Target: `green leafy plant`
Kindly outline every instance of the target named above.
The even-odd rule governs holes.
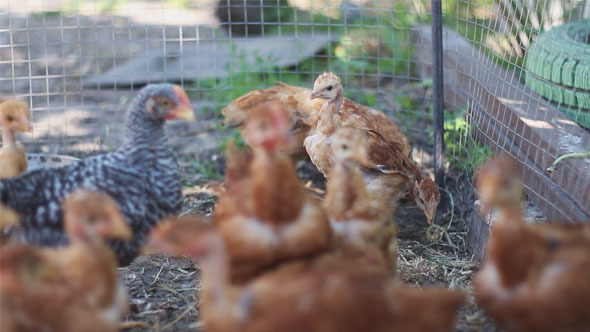
[[[466,108],[464,107],[453,111],[445,110],[444,129],[445,130],[444,137],[446,152],[449,158],[451,168],[463,170],[463,171],[474,172],[484,162],[490,158],[493,154],[492,150],[488,147],[481,144],[474,138],[474,128],[465,119]]]
[[[232,129],[232,133],[224,138],[221,144],[221,150],[225,152],[227,149],[229,143],[232,142],[236,145],[237,148],[242,149],[248,147],[239,131],[236,129]]]
[[[222,174],[218,171],[216,165],[211,160],[207,160],[197,159],[191,158],[189,161],[192,167],[195,169],[196,173],[202,175],[205,179],[217,180],[222,178]]]

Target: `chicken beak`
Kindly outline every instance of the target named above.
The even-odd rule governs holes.
[[[319,94],[319,92],[318,92],[314,90],[314,92],[313,90],[310,96],[310,99],[316,99],[320,97]]]
[[[178,106],[172,113],[172,118],[175,119],[180,119],[191,122],[195,120],[195,116],[193,111],[191,107],[182,106]]]
[[[173,89],[181,104],[171,111],[170,115],[170,119],[181,119],[187,121],[194,121],[195,119],[194,111],[191,108],[189,99],[185,91],[179,86],[174,86]]]
[[[479,212],[481,216],[484,216],[488,214],[492,209],[492,205],[487,202],[480,200],[480,207]]]
[[[142,246],[141,251],[142,254],[148,254],[146,255],[156,254],[162,252],[162,248],[163,246],[162,242],[157,235],[152,233],[152,234],[146,244]]]
[[[30,121],[27,117],[23,116],[21,116],[18,120],[18,121],[20,125],[20,129],[24,132],[32,132],[32,127]]]
[[[363,147],[358,149],[354,155],[354,160],[360,165],[366,165],[368,162],[368,153],[367,149]]]
[[[365,157],[359,154],[354,154],[345,159],[355,165],[362,165],[365,163],[366,159]]]
[[[425,212],[426,217],[428,224],[432,225],[436,214],[436,206],[433,207],[429,207]]]
[[[113,225],[113,228],[111,233],[110,236],[121,240],[129,240],[133,237],[133,233],[130,226],[125,222],[123,221],[119,223],[116,223],[116,225]]]
[[[7,208],[0,204],[0,229],[2,229],[6,227],[12,226],[18,223],[19,219],[19,215],[11,209]]]

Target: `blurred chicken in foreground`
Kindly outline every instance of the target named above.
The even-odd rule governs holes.
[[[362,247],[371,246],[376,246],[382,250],[391,270],[395,271],[397,263],[397,249],[396,228],[392,218],[393,214],[389,203],[381,197],[372,195],[367,191],[359,165],[365,162],[367,150],[360,134],[357,130],[345,127],[337,130],[331,141],[332,154],[334,158],[334,165],[328,176],[327,190],[323,205],[334,231],[344,241],[356,244]]]
[[[10,235],[12,227],[18,224],[20,216],[13,210],[4,206],[1,202],[0,205],[0,246],[4,245],[10,242]]]
[[[502,328],[509,331],[590,331],[590,306],[588,302],[590,295],[590,224],[577,226],[550,224],[528,224],[524,221],[521,206],[521,187],[520,170],[516,161],[505,156],[492,161],[481,167],[477,179],[477,184],[484,211],[495,207],[499,208],[500,216],[493,224],[487,246],[487,256],[484,264],[474,281],[477,301]]]
[[[0,230],[1,230],[5,227],[9,227],[14,225],[18,223],[19,216],[18,215],[15,211],[11,209],[6,207],[2,204],[0,202]]]
[[[411,149],[408,139],[394,122],[382,112],[370,109],[343,99],[343,90],[340,78],[332,73],[325,73],[318,77],[315,83],[311,98],[324,100],[324,104],[318,114],[318,120],[304,141],[304,146],[313,163],[329,180],[329,172],[334,162],[331,147],[333,136],[337,129],[342,127],[357,129],[367,147],[367,158],[360,164],[366,186],[371,194],[385,198],[390,201],[395,211],[398,201],[403,198],[414,200],[419,207],[423,210],[429,223],[433,222],[440,198],[440,194],[437,187],[429,177],[424,176],[411,158]]]
[[[42,248],[21,245],[4,247],[1,252],[0,292],[2,297],[1,310],[3,331],[117,331],[121,319],[127,308],[127,300],[126,293],[119,281],[116,256],[104,243],[104,239],[109,238],[129,239],[132,235],[131,230],[114,202],[106,195],[81,190],[71,194],[64,202],[64,226],[72,242],[68,246],[56,249]]]
[[[18,100],[8,100],[0,103],[0,124],[2,128],[2,148],[0,148],[0,178],[7,178],[14,177],[26,171],[27,167],[27,160],[23,145],[16,141],[16,132],[30,132],[32,129],[30,122],[30,112],[29,107],[25,102]]]
[[[425,289],[421,291],[400,286],[386,275],[363,271],[371,265],[363,260],[365,255],[355,256],[349,251],[330,251],[284,263],[240,285],[230,283],[229,263],[223,238],[212,225],[197,219],[163,221],[152,233],[150,243],[170,255],[187,254],[198,262],[201,268],[202,286],[200,296],[201,315],[207,332],[254,331],[258,332],[283,331],[335,332],[360,331],[409,331],[420,332],[453,331],[456,311],[464,301],[464,295],[459,292],[437,289]]]
[[[331,231],[327,218],[316,200],[305,193],[290,158],[277,151],[281,143],[289,140],[289,126],[286,115],[278,103],[266,103],[250,111],[246,122],[245,135],[253,147],[253,157],[230,148],[227,159],[226,182],[226,192],[220,198],[215,211],[215,220],[226,242],[231,264],[231,272],[234,279],[249,275],[280,260],[303,256],[327,248],[331,241]]]

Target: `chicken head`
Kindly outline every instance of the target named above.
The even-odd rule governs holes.
[[[14,132],[29,132],[33,130],[30,123],[30,110],[28,105],[26,102],[18,100],[7,100],[0,104],[0,123],[4,130],[8,130]],[[9,141],[4,143],[10,143]]]
[[[522,190],[521,171],[519,165],[513,158],[506,156],[501,156],[487,163],[480,168],[476,177],[476,184],[481,202],[482,202],[481,213],[487,213],[492,208],[502,206],[519,206],[521,200]]]
[[[290,138],[289,130],[291,125],[288,122],[286,113],[278,103],[270,102],[261,105],[252,110],[248,115],[246,122],[246,133],[244,137],[248,144],[254,147],[262,147],[268,151],[273,151],[281,144],[289,142]]]
[[[12,226],[18,223],[19,219],[19,217],[17,213],[13,210],[4,206],[4,205],[0,203],[0,230],[6,227]]]
[[[367,148],[362,139],[362,137],[355,129],[344,127],[339,129],[331,139],[330,143],[335,159],[345,162],[352,162],[358,164],[366,163],[367,159]]]
[[[112,237],[124,240],[130,239],[133,235],[132,230],[121,213],[116,204],[110,197],[104,194],[83,189],[80,189],[69,195],[63,202],[64,216],[64,227],[67,233],[74,239],[80,239],[84,240],[91,239]]]
[[[437,207],[440,201],[440,193],[437,186],[432,179],[428,177],[425,177],[418,181],[415,182],[416,204],[422,209],[426,216],[428,223],[431,224],[433,223],[436,212]]]
[[[188,121],[194,121],[195,117],[194,113],[190,105],[189,99],[185,91],[179,85],[165,84],[152,84],[140,91],[144,94],[144,105],[146,110],[153,119],[160,120],[165,120],[182,119]]]
[[[206,220],[194,217],[187,217],[176,219],[165,219],[151,232],[148,244],[145,246],[150,250],[157,250],[173,256],[177,256],[185,254],[193,258],[201,258],[211,252],[218,245],[223,245],[223,240],[216,230],[214,225]],[[216,242],[221,240],[221,244]]]
[[[333,73],[329,72],[321,75],[316,79],[310,98],[314,99],[318,98],[327,100],[332,103],[338,100],[342,100],[343,87],[342,86],[341,79]]]

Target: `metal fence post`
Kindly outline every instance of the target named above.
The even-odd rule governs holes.
[[[433,57],[433,86],[434,92],[433,96],[434,128],[434,164],[435,178],[437,185],[442,187],[444,183],[444,132],[443,123],[444,119],[443,98],[443,67],[442,44],[442,13],[441,0],[431,0],[432,27]]]

